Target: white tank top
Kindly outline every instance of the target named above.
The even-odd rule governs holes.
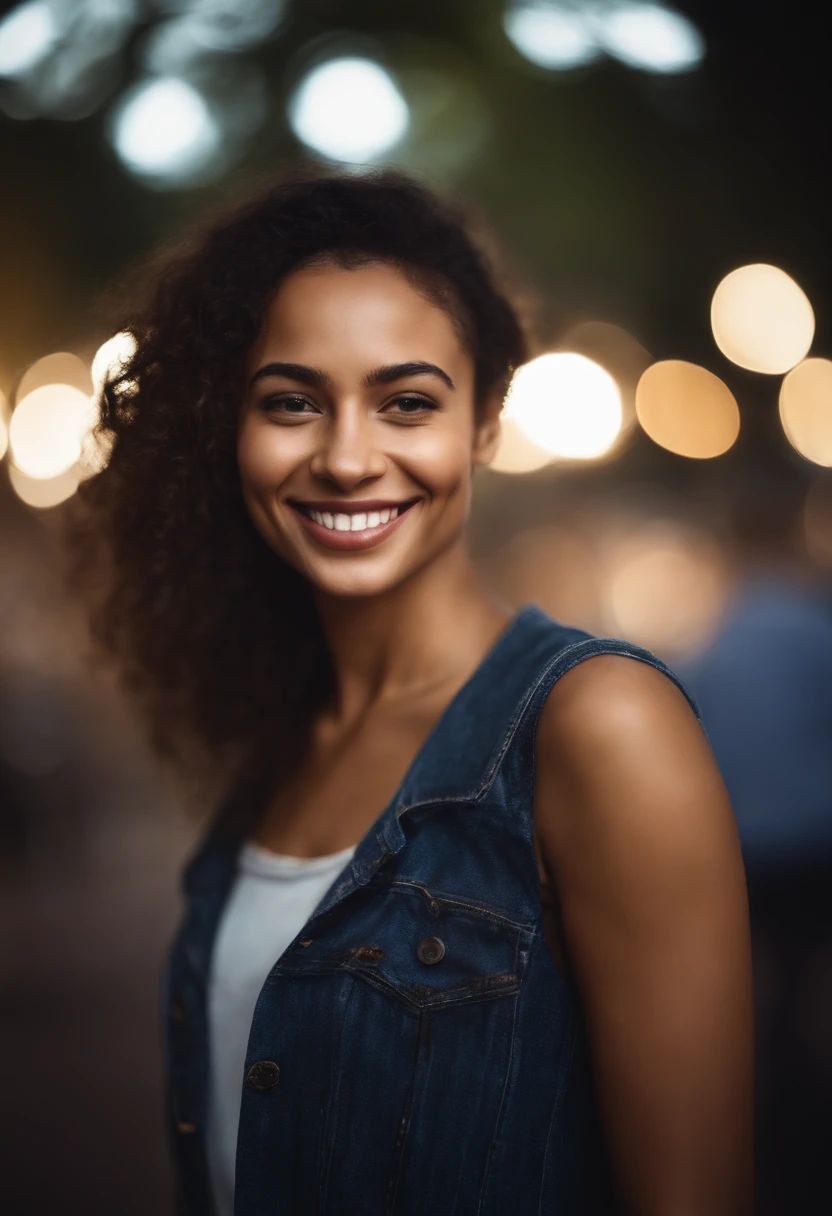
[[[208,996],[208,1009],[211,1088],[206,1133],[210,1174],[218,1216],[233,1216],[235,1158],[246,1052],[254,1008],[267,975],[354,853],[355,845],[330,855],[306,859],[275,853],[247,840],[239,852],[237,873],[223,909],[212,958]]]

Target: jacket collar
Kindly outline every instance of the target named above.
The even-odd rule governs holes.
[[[539,670],[544,647],[551,654],[553,621],[534,604],[526,604],[515,613],[471,676],[450,701],[416,755],[397,792],[356,847],[352,861],[315,911],[315,916],[329,909],[359,886],[366,884],[387,858],[399,852],[406,843],[401,818],[419,806],[470,803],[482,797],[490,785],[514,724],[518,704]],[[229,834],[226,827],[230,806],[239,806],[239,791],[220,808],[201,845],[185,867],[182,884],[191,897],[225,890],[232,880],[244,834]]]

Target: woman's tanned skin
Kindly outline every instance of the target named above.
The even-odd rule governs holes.
[[[619,656],[601,655],[585,661],[561,678],[550,693],[538,724],[535,775],[535,820],[544,865],[558,893],[563,932],[587,1019],[597,1089],[624,1213],[648,1216],[748,1216],[752,1206],[753,1010],[747,899],[738,835],[728,797],[703,733],[679,689],[654,668]]]
[[[238,425],[238,461],[247,509],[266,542],[310,581],[336,669],[337,695],[316,721],[295,778],[280,788],[254,836],[268,848],[305,857],[334,852],[357,842],[383,810],[441,712],[503,631],[511,614],[484,589],[467,553],[464,537],[474,467],[490,462],[499,439],[499,400],[489,400],[475,416],[473,363],[450,316],[394,267],[375,264],[350,270],[327,263],[291,274],[276,293],[248,368],[250,385]],[[572,971],[584,1005],[601,1108],[623,1210],[636,1216],[744,1216],[750,1211],[752,1051],[750,956],[744,877],[731,808],[704,735],[682,694],[666,677],[636,660],[597,655],[558,681],[543,708],[536,735],[535,821],[548,944],[557,964]],[[384,543],[355,553],[319,545],[298,516],[298,502],[360,503],[361,499],[418,500]]]

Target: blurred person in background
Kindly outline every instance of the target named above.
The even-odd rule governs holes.
[[[739,576],[735,594],[717,632],[704,651],[680,668],[697,698],[709,738],[736,813],[749,884],[756,995],[758,1212],[763,1213],[828,1211],[832,1201],[827,1159],[832,1122],[832,592],[827,581],[806,559],[802,522],[808,480],[798,471],[770,464],[762,454],[751,468],[734,479],[727,513],[732,559]]]
[[[124,319],[137,350],[105,388],[101,429],[113,442],[110,464],[81,488],[72,531],[78,578],[93,593],[96,633],[143,707],[160,751],[181,766],[210,760],[227,789],[183,875],[186,909],[164,982],[168,1104],[180,1210],[192,1216],[294,1212],[564,1213],[593,1210],[739,1216],[751,1206],[752,1012],[746,892],[734,816],[692,700],[676,674],[643,647],[562,626],[530,603],[513,614],[480,583],[464,538],[474,471],[496,452],[500,409],[513,370],[528,357],[522,326],[461,214],[408,177],[383,174],[291,178],[211,225],[163,263],[145,303]]]

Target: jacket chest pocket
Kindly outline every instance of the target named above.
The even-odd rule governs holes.
[[[305,1160],[303,1176],[311,1181],[309,1195],[291,1210],[318,1210],[322,1213],[448,1211],[450,1195],[456,1211],[476,1211],[500,1117],[512,1064],[517,1001],[529,955],[530,931],[484,908],[399,878],[365,886],[342,904],[308,923],[308,935],[297,938],[276,964],[255,1015],[248,1060],[273,1060],[281,1065],[281,1078],[267,1105],[259,1094],[245,1093],[239,1132],[256,1145],[249,1156],[259,1164],[262,1194],[275,1193]],[[247,1199],[247,1182],[241,1179],[241,1203]],[[437,1145],[453,1145],[453,1152],[437,1151]]]
[[[369,889],[353,914],[320,926],[320,936],[300,939],[283,958],[277,970],[284,975],[319,974],[336,971],[349,973],[413,1009],[436,1009],[481,1001],[518,992],[528,954],[525,929],[486,909],[446,895],[437,895],[416,884],[397,880],[381,891]]]

